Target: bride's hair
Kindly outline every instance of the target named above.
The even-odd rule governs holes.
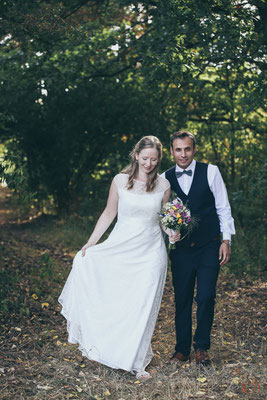
[[[130,189],[134,186],[134,180],[138,173],[139,165],[136,159],[135,155],[140,153],[143,149],[150,148],[155,148],[158,152],[159,161],[153,170],[148,174],[148,178],[146,186],[146,191],[151,192],[155,188],[158,176],[159,167],[162,156],[162,145],[160,141],[157,137],[153,136],[145,136],[137,143],[133,149],[130,154],[130,164],[125,168],[121,172],[129,175],[127,188]]]

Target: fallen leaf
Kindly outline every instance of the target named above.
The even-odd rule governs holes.
[[[206,382],[207,380],[207,378],[205,377],[201,377],[203,378],[200,377],[196,379],[198,380],[197,381],[201,382],[202,383]]]
[[[234,367],[240,364],[236,363],[228,363],[230,364],[226,364],[225,367],[228,368]]]
[[[21,332],[22,329],[18,327],[15,327],[14,329],[19,332]]]
[[[232,392],[229,392],[224,394],[229,398],[233,398],[238,396],[238,395]]]
[[[235,384],[239,384],[239,382],[240,382],[238,377],[236,377],[232,379],[232,383]]]
[[[44,390],[52,390],[53,388],[53,387],[45,385],[46,386],[37,385],[37,389]]]
[[[93,376],[92,378],[96,381],[101,381],[101,378],[98,376]]]
[[[110,396],[111,394],[109,390],[106,390],[104,393],[105,396]]]

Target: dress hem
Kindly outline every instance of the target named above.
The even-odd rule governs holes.
[[[67,315],[67,313],[64,309],[63,303],[59,300],[57,301],[62,305],[62,309],[60,312],[66,320],[67,322],[68,342],[72,344],[78,344],[78,349],[81,351],[82,355],[89,359],[90,361],[94,361],[104,365],[113,369],[120,369],[131,373],[133,371],[137,372],[142,371],[148,366],[151,361],[153,357],[153,354],[146,363],[142,368],[143,369],[137,369],[133,367],[128,369],[124,367],[115,366],[115,365],[102,359],[102,358],[96,356],[92,357],[88,356],[88,352],[84,346],[83,345],[81,341],[72,335],[70,335],[70,331],[69,327],[71,323]]]

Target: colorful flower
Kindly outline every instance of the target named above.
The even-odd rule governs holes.
[[[177,198],[172,201],[167,203],[163,206],[161,211],[159,214],[159,219],[161,223],[165,228],[170,229],[174,231],[179,231],[183,228],[183,235],[180,241],[182,240],[189,234],[196,224],[196,219],[192,217],[189,208],[185,205],[184,205],[182,201]],[[175,244],[169,242],[169,248],[175,248]]]

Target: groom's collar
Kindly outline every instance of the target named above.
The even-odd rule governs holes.
[[[193,159],[191,163],[186,169],[187,170],[191,169],[192,171],[192,176],[193,176],[196,164],[196,161]],[[175,167],[175,171],[182,172],[184,169],[180,167],[176,164]]]

